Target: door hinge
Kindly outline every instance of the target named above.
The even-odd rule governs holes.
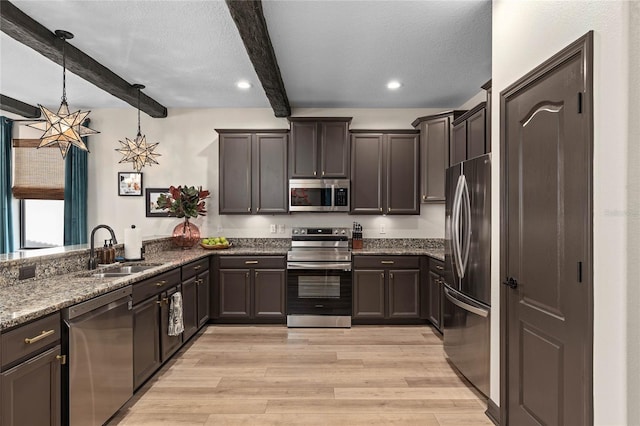
[[[578,92],[578,113],[581,114],[583,113],[583,92]]]

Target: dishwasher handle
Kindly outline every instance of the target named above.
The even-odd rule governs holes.
[[[129,308],[131,308],[131,304],[132,286],[131,285],[119,289],[72,306],[63,311],[63,318],[66,320],[71,320],[93,311],[99,308],[110,304],[123,298],[129,297]]]

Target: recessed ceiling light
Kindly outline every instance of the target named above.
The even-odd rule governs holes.
[[[389,81],[391,82],[387,83],[387,88],[393,90],[400,88],[403,85],[399,82],[394,80],[395,81]]]
[[[236,84],[238,88],[242,89],[246,89],[244,90],[251,88],[252,86],[249,82],[242,80],[244,81],[240,81]]]

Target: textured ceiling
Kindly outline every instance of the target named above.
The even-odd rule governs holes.
[[[292,108],[313,107],[399,107],[457,107],[478,92],[491,75],[491,1],[481,1],[301,1],[263,0],[264,13],[289,100]],[[75,34],[72,44],[129,82],[146,84],[145,93],[168,108],[232,107],[269,107],[267,100],[224,1],[172,1],[144,0],[56,1],[13,0],[16,6],[50,30],[63,29]],[[0,37],[0,93],[28,103],[56,107],[60,103],[62,71],[61,67],[2,33]],[[67,72],[67,94],[71,108],[129,107],[126,103]],[[385,86],[391,78],[401,81],[403,85],[398,91],[388,91]],[[252,89],[241,91],[234,86],[239,79],[253,83]]]

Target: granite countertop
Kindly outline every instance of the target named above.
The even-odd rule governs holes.
[[[169,250],[147,255],[144,261],[139,263],[158,265],[145,271],[127,276],[114,278],[98,278],[91,276],[88,270],[59,275],[43,279],[32,280],[15,285],[0,288],[0,330],[4,330],[27,322],[128,285],[163,272],[214,254],[222,256],[237,255],[257,256],[264,255],[286,255],[289,247],[265,247],[233,246],[227,249],[217,250],[208,250],[197,247],[189,250]],[[444,260],[444,250],[435,248],[412,248],[408,247],[392,248],[377,247],[353,250],[353,255],[425,255]],[[99,273],[100,268],[90,272]]]
[[[213,254],[224,255],[285,255],[288,248],[233,247],[222,250],[208,250],[197,247],[190,250],[171,250],[147,255],[144,261],[133,263],[156,264],[159,265],[142,272],[123,277],[97,278],[87,275],[108,267],[100,268],[93,271],[83,271],[70,273],[0,288],[0,331],[16,326],[122,287]]]
[[[356,249],[352,250],[352,255],[356,256],[357,255],[424,255],[432,257],[441,261],[444,261],[444,249],[434,248],[423,248],[401,247],[396,248],[392,247],[376,247],[374,248],[370,248]]]

